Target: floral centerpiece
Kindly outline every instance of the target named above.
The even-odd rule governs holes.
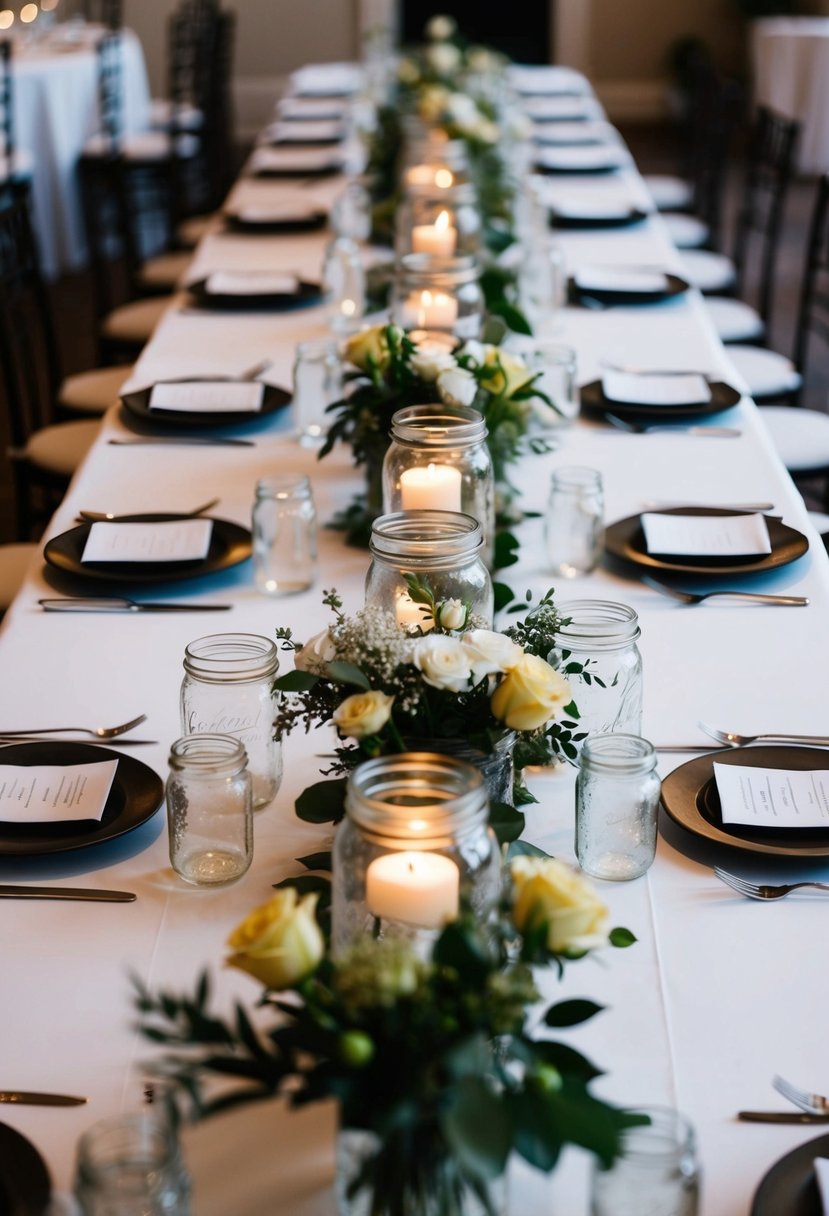
[[[561,623],[550,592],[525,618],[502,633],[479,627],[470,617],[469,606],[455,599],[438,602],[428,584],[409,576],[409,594],[423,612],[423,625],[402,628],[393,612],[371,606],[347,617],[335,592],[327,592],[324,601],[335,615],[331,626],[301,645],[286,627],[276,631],[283,648],[294,652],[295,670],[277,679],[274,686],[284,694],[276,717],[276,730],[281,737],[302,725],[306,730],[330,722],[336,727],[341,742],[331,758],[330,773],[345,774],[366,758],[410,750],[441,751],[477,763],[488,782],[495,814],[505,825],[506,838],[513,839],[523,827],[523,815],[507,813],[518,804],[535,801],[519,777],[523,765],[550,763],[577,755],[578,715],[568,680],[546,661]],[[345,780],[318,782],[302,795],[296,807],[300,816],[318,823],[341,818]],[[519,775],[513,782],[513,761]]]
[[[255,1023],[240,1005],[229,1020],[210,1012],[208,978],[203,974],[194,998],[139,990],[137,1002],[145,1035],[168,1048],[159,1070],[199,1116],[282,1092],[295,1108],[328,1097],[339,1101],[340,1123],[337,1186],[340,1216],[493,1216],[504,1211],[502,1178],[513,1153],[541,1170],[551,1172],[568,1142],[590,1151],[606,1167],[614,1161],[624,1129],[647,1120],[595,1098],[588,1088],[598,1069],[558,1034],[601,1011],[589,1000],[566,1000],[543,1007],[534,969],[563,968],[565,962],[608,943],[628,947],[635,938],[626,930],[607,931],[607,913],[585,880],[555,859],[521,854],[510,863],[510,889],[484,924],[462,907],[458,918],[443,928],[425,960],[405,940],[364,938],[336,957],[327,949],[315,916],[315,898],[284,889],[255,911],[230,935],[228,964],[250,974],[265,988],[259,1004],[268,1016]]]
[[[408,405],[437,403],[478,408],[485,420],[502,516],[515,494],[507,479],[507,469],[524,451],[548,451],[548,442],[542,434],[530,434],[533,420],[544,426],[560,414],[556,404],[537,386],[541,373],[534,372],[519,357],[493,345],[470,340],[451,351],[427,337],[417,343],[408,332],[395,325],[380,325],[362,330],[346,342],[343,356],[352,369],[346,372],[347,395],[327,408],[334,418],[319,457],[327,455],[338,441],[350,445],[355,464],[366,468],[368,490],[334,520],[334,525],[345,529],[352,543],[367,544],[371,523],[382,511],[382,463],[389,444],[392,418],[396,411]]]

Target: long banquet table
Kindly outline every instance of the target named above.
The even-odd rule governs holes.
[[[628,925],[639,941],[630,951],[608,951],[569,969],[561,990],[599,1000],[609,1010],[579,1030],[574,1041],[608,1071],[596,1087],[614,1101],[676,1105],[694,1121],[703,1168],[702,1216],[746,1214],[758,1181],[777,1158],[816,1134],[810,1127],[739,1124],[737,1110],[781,1106],[769,1084],[775,1072],[820,1091],[829,1086],[824,1013],[829,1000],[824,931],[817,899],[802,896],[766,906],[734,896],[711,873],[716,862],[748,875],[829,877],[826,861],[772,862],[708,844],[663,820],[655,865],[637,882],[598,885],[615,924]],[[87,1094],[88,1105],[73,1109],[6,1107],[2,1117],[41,1149],[60,1194],[70,1190],[76,1138],[96,1119],[139,1105],[151,1049],[135,1032],[128,973],[153,987],[189,988],[204,964],[212,965],[218,1006],[257,999],[257,985],[220,967],[226,935],[326,834],[294,817],[293,801],[313,776],[329,737],[294,735],[285,744],[285,778],[275,802],[256,815],[254,866],[238,884],[216,891],[188,889],[170,870],[163,810],[141,828],[108,844],[62,855],[0,859],[0,881],[83,883],[138,892],[137,903],[120,906],[9,901],[3,904],[1,1086]],[[543,510],[551,470],[580,463],[602,470],[608,521],[636,513],[648,499],[705,502],[766,500],[811,542],[808,555],[774,573],[748,578],[740,586],[809,595],[807,609],[767,609],[722,602],[686,609],[605,564],[584,579],[558,585],[558,599],[591,597],[623,601],[640,613],[645,677],[644,734],[658,746],[706,743],[698,718],[733,730],[827,733],[829,561],[753,404],[745,398],[721,420],[742,428],[740,438],[627,434],[585,419],[560,434],[555,452],[527,458],[515,477],[528,510]],[[221,630],[271,634],[285,624],[301,639],[322,627],[321,588],[337,587],[350,610],[361,606],[366,554],[346,547],[340,534],[321,527],[318,587],[295,597],[271,600],[254,592],[249,562],[219,574],[152,590],[149,597],[230,602],[228,613],[118,616],[44,614],[36,600],[55,592],[56,580],[38,562],[0,631],[0,727],[112,723],[148,713],[137,734],[159,743],[130,751],[163,775],[169,743],[178,736],[178,696],[183,648],[194,637]],[[48,530],[54,536],[70,527],[78,510],[185,510],[217,494],[219,516],[247,525],[256,478],[281,471],[308,471],[322,523],[347,502],[359,483],[344,451],[320,462],[291,438],[288,418],[253,426],[253,447],[120,447],[108,442],[131,433],[115,408]],[[330,1213],[330,1121],[312,1108],[298,1120],[253,1108],[187,1134],[199,1214]],[[272,315],[199,315],[173,304],[136,366],[135,384],[177,374],[236,373],[269,357],[268,379],[287,386],[295,342],[326,333],[322,308]],[[696,294],[657,306],[563,310],[557,336],[577,348],[581,381],[595,379],[603,358],[635,365],[700,367],[733,381],[734,373]],[[676,257],[657,215],[635,227],[559,234],[570,270],[589,263],[676,267]],[[511,1172],[511,1211],[518,1216],[586,1216],[587,1161],[572,1150],[551,1180],[519,1164]],[[202,244],[192,276],[251,255],[270,268],[318,269],[326,235],[250,238],[214,234]],[[565,767],[530,776],[539,803],[527,812],[527,837],[567,860],[573,857],[573,770]],[[518,592],[550,585],[538,520],[520,526],[520,563],[506,575]],[[560,179],[548,190],[644,189],[633,166],[611,177]],[[273,199],[287,186],[246,180],[237,189]],[[689,758],[662,751],[663,776]],[[329,200],[338,182],[311,188]]]

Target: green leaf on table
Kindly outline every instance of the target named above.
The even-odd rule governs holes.
[[[505,583],[493,581],[494,605],[494,611],[497,612],[503,609],[515,598],[515,594],[511,588]]]
[[[623,927],[616,927],[610,932],[609,939],[612,946],[619,948],[625,948],[635,943],[637,939],[631,931]]]
[[[277,690],[285,692],[304,692],[313,689],[319,681],[319,677],[305,671],[294,670],[274,680],[274,686]]]
[[[296,815],[305,822],[317,824],[338,822],[343,818],[345,811],[346,778],[335,778],[314,783],[300,794],[295,805]]]
[[[327,664],[326,670],[329,678],[336,683],[353,685],[365,691],[370,691],[370,682],[361,669],[351,662],[336,660]]]
[[[525,856],[536,857],[542,859],[548,859],[551,855],[542,849],[522,839],[517,839],[510,844],[507,853],[507,860],[509,861],[518,856]]]
[[[279,890],[285,889],[290,887],[294,888],[300,897],[310,894],[318,894],[320,898],[318,908],[322,910],[330,904],[331,894],[331,878],[321,875],[304,874],[284,879],[277,883],[273,884],[274,889]]]
[[[552,1065],[563,1075],[567,1075],[580,1081],[586,1083],[602,1075],[602,1071],[598,1069],[584,1056],[573,1048],[566,1044],[548,1040],[541,1040],[534,1043],[536,1054],[544,1063]]]
[[[584,1022],[602,1011],[605,1007],[587,999],[571,999],[559,1002],[548,1009],[544,1019],[547,1025],[554,1028],[560,1028],[572,1026]]]
[[[316,871],[320,870],[331,871],[332,867],[332,855],[330,850],[325,850],[305,855],[296,859],[296,861],[310,871]]]
[[[511,1147],[513,1131],[511,1119],[507,1108],[480,1077],[469,1076],[460,1080],[452,1091],[451,1103],[441,1118],[444,1133],[453,1153],[464,1169],[474,1176],[483,1179],[493,1179],[503,1172]]]
[[[489,810],[489,824],[498,839],[499,844],[507,844],[518,839],[525,827],[525,818],[523,814],[507,803],[491,802]]]
[[[501,531],[496,534],[494,546],[493,563],[493,571],[513,565],[519,560],[518,556],[519,542],[513,533],[506,531]]]

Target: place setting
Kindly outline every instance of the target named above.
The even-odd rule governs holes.
[[[604,363],[601,378],[580,386],[582,409],[602,416],[612,423],[616,419],[633,422],[640,420],[667,423],[707,418],[736,406],[743,395],[731,385],[705,372],[688,369],[649,369]]]
[[[623,146],[613,143],[602,143],[582,145],[571,143],[563,145],[552,144],[545,141],[535,147],[533,154],[533,165],[536,172],[550,175],[561,174],[600,174],[613,173],[630,164],[630,155]]]
[[[304,280],[299,274],[286,271],[254,270],[228,270],[214,271],[203,278],[187,284],[186,289],[190,297],[189,312],[194,308],[206,311],[241,312],[286,311],[313,306],[321,302],[323,293],[321,284]]]
[[[284,410],[291,403],[292,393],[261,378],[270,366],[270,361],[265,361],[236,377],[197,375],[162,379],[150,384],[129,389],[121,394],[122,414],[126,422],[166,430],[176,428],[187,431],[235,427],[265,419]]]
[[[249,164],[250,175],[256,178],[313,178],[329,176],[344,172],[345,164],[344,154],[339,145],[335,148],[272,147],[260,144],[252,153]]]
[[[260,142],[260,146],[277,147],[283,146],[292,147],[331,147],[341,144],[347,135],[345,124],[339,119],[323,119],[296,121],[280,118],[264,130]]]
[[[659,268],[618,266],[585,266],[574,272],[568,281],[568,302],[588,308],[603,308],[621,305],[643,305],[660,303],[681,297],[689,288],[689,282],[678,275]]]
[[[225,207],[222,216],[226,230],[235,234],[264,235],[276,235],[315,231],[324,227],[328,221],[328,211],[300,193],[295,197],[287,197],[277,201],[256,203],[243,203]]]

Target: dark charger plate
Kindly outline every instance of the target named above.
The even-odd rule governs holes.
[[[52,765],[70,765],[117,760],[118,765],[101,820],[80,820],[62,823],[44,822],[18,823],[0,822],[0,856],[23,856],[64,852],[108,841],[134,830],[152,817],[161,805],[164,791],[163,781],[154,771],[133,756],[97,745],[66,741],[37,741],[0,747],[0,763],[25,766]]]
[[[663,780],[661,798],[665,811],[674,822],[694,835],[717,844],[744,851],[782,857],[829,857],[829,829],[806,828],[787,830],[723,824],[720,801],[714,777],[713,762],[738,766],[809,771],[829,768],[829,750],[788,746],[751,746],[698,757],[678,767]]]
[[[151,409],[149,403],[153,386],[122,395],[122,404],[128,412],[141,420],[155,425],[189,429],[223,427],[254,421],[283,409],[292,399],[292,394],[285,389],[270,385],[264,385],[262,408],[257,411],[200,412]]]
[[[665,423],[709,416],[730,408],[739,403],[741,396],[739,391],[726,383],[718,381],[707,381],[711,396],[709,401],[670,406],[627,402],[618,402],[606,397],[600,379],[582,386],[580,393],[581,405],[583,409],[604,414],[609,412],[620,417],[646,418],[655,419]]]
[[[133,562],[82,563],[81,558],[92,524],[83,523],[48,541],[44,549],[44,557],[48,564],[63,572],[98,582],[114,582],[124,584],[149,584],[212,573],[235,565],[250,557],[252,550],[252,539],[250,531],[232,522],[207,516],[214,522],[207,558],[193,561],[139,563]],[[120,522],[156,523],[191,518],[183,515],[164,513],[145,513],[129,516],[118,517]]]
[[[328,216],[325,211],[317,211],[302,217],[279,219],[266,219],[262,220],[247,218],[242,214],[226,211],[223,216],[226,227],[235,233],[250,235],[280,235],[318,230],[327,224]]]
[[[728,575],[730,579],[740,575],[765,571],[789,564],[808,552],[809,542],[805,536],[774,518],[765,516],[772,550],[771,554],[722,557],[657,554],[652,554],[647,551],[640,514],[611,523],[605,530],[605,548],[614,557],[650,570],[701,575]],[[723,509],[698,507],[694,508],[677,508],[659,513],[691,516],[728,516],[742,513]]]
[[[33,1144],[20,1133],[6,1124],[0,1123],[0,1216],[46,1216],[51,1194],[51,1181],[45,1164],[40,1154]]]
[[[677,275],[665,273],[666,284],[664,288],[656,290],[637,291],[597,288],[582,289],[576,285],[575,280],[571,278],[568,283],[568,294],[571,302],[579,303],[585,298],[609,305],[634,304],[651,304],[681,295],[689,289],[689,283]]]
[[[629,226],[643,221],[648,218],[649,213],[638,208],[631,208],[626,212],[611,216],[580,216],[573,214],[562,215],[551,208],[549,221],[551,226],[557,229],[594,230],[610,229]]]
[[[772,1166],[761,1181],[753,1199],[750,1216],[823,1216],[823,1209],[813,1164],[815,1158],[829,1156],[829,1133],[798,1146],[784,1156]]]
[[[281,293],[270,292],[237,294],[208,291],[206,278],[187,285],[187,289],[197,305],[206,309],[215,308],[219,310],[240,311],[286,311],[311,306],[319,303],[322,298],[321,284],[298,280],[297,292]]]

